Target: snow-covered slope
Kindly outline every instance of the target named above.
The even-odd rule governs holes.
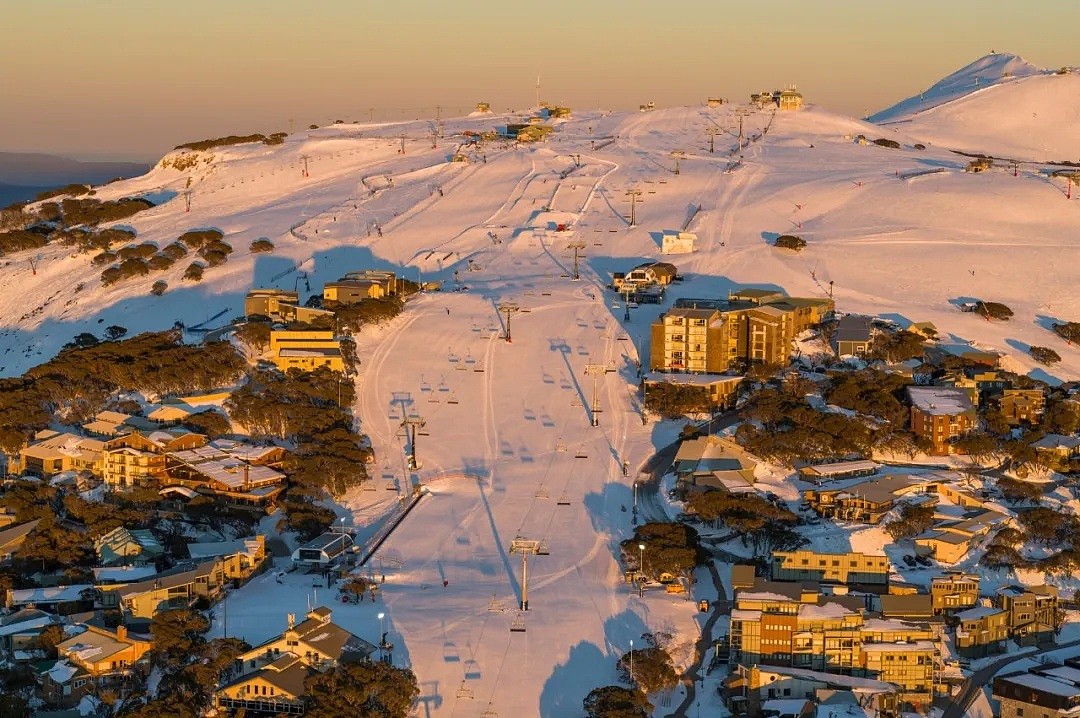
[[[1080,161],[1080,72],[1058,74],[1037,67],[1016,55],[997,53],[981,58],[945,78],[916,97],[909,98],[872,116],[869,120],[889,128],[899,129],[925,143],[951,149],[1027,161]]]
[[[342,125],[292,135],[280,146],[253,144],[206,151],[190,167],[171,156],[146,176],[100,188],[101,199],[146,194],[161,204],[126,221],[143,240],[165,245],[189,228],[218,227],[237,251],[196,285],[180,279],[188,259],[168,270],[103,289],[88,257],[59,246],[11,255],[0,262],[0,375],[14,375],[50,356],[77,333],[120,323],[132,332],[184,324],[219,326],[241,313],[249,287],[299,288],[305,297],[350,270],[383,267],[468,290],[424,293],[390,326],[361,333],[356,412],[377,453],[376,492],[421,480],[431,492],[378,553],[373,568],[388,575],[378,604],[338,605],[333,620],[371,641],[387,631],[397,660],[417,668],[426,715],[577,715],[589,689],[615,682],[615,660],[646,630],[673,633],[683,666],[702,619],[694,603],[653,590],[640,599],[622,580],[616,544],[629,536],[635,469],[677,429],[640,422],[634,363],[647,348],[650,323],[665,307],[642,305],[624,322],[622,307],[604,287],[614,273],[658,257],[661,233],[685,228],[699,235],[697,252],[670,258],[685,277],[668,297],[722,297],[735,285],[777,286],[796,296],[834,296],[840,311],[883,315],[898,322],[933,321],[948,344],[1006,351],[1010,367],[1053,380],[1080,378],[1080,349],[1060,341],[1047,327],[1054,321],[1080,321],[1078,236],[1080,205],[1038,171],[963,173],[966,159],[937,146],[915,151],[916,135],[904,124],[887,133],[902,149],[858,144],[886,133],[880,127],[815,108],[786,114],[752,111],[744,118],[745,144],[739,147],[736,107],[667,109],[646,113],[582,113],[536,146],[494,142],[469,150],[470,163],[450,163],[461,132],[491,130],[507,118],[481,117],[446,121],[446,137],[433,148],[428,124]],[[283,628],[284,615],[327,600],[309,578],[296,572],[279,584],[267,574],[229,597],[229,633],[257,643]],[[527,632],[512,631],[520,588],[520,557],[507,553],[515,536],[547,543],[550,552],[530,558]],[[418,473],[405,470],[399,425],[405,414],[425,417]],[[1012,322],[986,322],[953,304],[968,297],[1003,302],[1016,312]],[[1049,370],[1036,366],[1025,351],[1032,344],[1054,347],[1063,361]],[[513,316],[513,343],[506,342],[496,304],[509,301],[525,310]],[[797,255],[770,246],[777,234],[803,235],[809,245]],[[570,281],[570,241],[586,245],[580,281]],[[273,254],[252,255],[247,246],[261,236],[276,244]],[[629,226],[627,189],[641,191],[635,227]],[[707,573],[691,598],[716,599]],[[602,408],[599,427],[588,422],[594,390]],[[609,365],[594,389],[586,364]],[[170,282],[164,297],[149,296],[157,278]],[[720,127],[715,154],[708,151],[709,127]],[[672,150],[686,152],[675,175]]]

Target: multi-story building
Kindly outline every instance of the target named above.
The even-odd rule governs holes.
[[[910,706],[925,707],[939,688],[937,674],[940,663],[939,630],[930,623],[867,618],[862,597],[821,595],[814,584],[793,585],[757,580],[752,588],[736,591],[735,606],[731,612],[730,662],[747,667],[772,665],[851,676],[872,678],[899,686],[901,700]]]
[[[792,298],[771,290],[748,289],[729,294],[728,301],[681,299],[651,326],[650,370],[664,372],[723,373],[739,362],[774,364],[786,363],[795,336],[826,318],[834,307],[832,299]]]
[[[979,575],[953,571],[931,578],[930,594],[932,599],[932,608],[935,615],[950,614],[978,605],[979,595]]]
[[[198,564],[193,568],[180,567],[137,583],[96,586],[98,601],[101,608],[119,608],[126,618],[150,620],[159,611],[181,608],[190,608],[197,599],[215,600],[219,595],[225,582],[224,563],[221,559],[211,559]]]
[[[211,496],[234,508],[262,511],[271,510],[286,486],[286,475],[279,470],[285,451],[279,447],[259,447],[228,440],[218,439],[204,446],[166,453],[166,470],[161,483],[177,490],[186,489]]]
[[[94,545],[100,566],[128,565],[146,565],[151,564],[164,555],[164,547],[151,531],[144,529],[130,530],[121,526],[95,539]]]
[[[1000,411],[1008,423],[1013,425],[1026,424],[1033,425],[1039,422],[1045,407],[1045,395],[1041,389],[1019,389],[1005,388],[999,401]]]
[[[206,436],[178,428],[171,428],[146,434],[131,432],[104,442],[102,469],[102,478],[109,487],[121,489],[158,481],[164,476],[166,469],[166,453],[197,448],[206,445],[208,440]]]
[[[845,482],[843,488],[819,488],[804,490],[803,499],[816,512],[826,517],[866,523],[876,524],[895,507],[900,497],[911,496],[913,500],[936,502],[937,498],[934,494],[934,481],[918,477],[900,474],[896,474],[876,479],[869,479],[855,483]]]
[[[1059,624],[1059,593],[1056,587],[1047,585],[1023,587],[1012,585],[999,589],[995,602],[1008,614],[1008,628],[1010,636],[1021,645],[1034,645],[1052,639]]]
[[[954,617],[959,621],[955,634],[955,644],[959,655],[967,657],[982,657],[1002,651],[1006,640],[1009,639],[1008,612],[1000,608],[984,606],[977,606],[954,613]]]
[[[43,430],[35,435],[35,441],[19,451],[17,469],[23,473],[47,480],[60,473],[71,471],[89,471],[97,475],[101,471],[103,444],[100,440],[84,437],[74,434]]]
[[[234,669],[215,693],[215,704],[219,709],[248,711],[276,714],[300,714],[304,712],[306,695],[304,679],[313,672],[331,670],[343,661],[367,660],[378,648],[331,622],[331,609],[320,607],[309,612],[303,622],[296,624],[293,615],[289,613],[287,628],[283,633],[239,656]]]
[[[1068,658],[1063,664],[1053,663],[1041,664],[1024,671],[996,677],[993,682],[993,696],[1000,704],[999,718],[1071,718],[1080,713],[1080,661],[1076,658]]]
[[[245,300],[245,315],[249,317],[255,316],[270,317],[277,313],[280,303],[295,305],[299,303],[299,295],[297,291],[268,288],[253,288],[247,294]]]
[[[887,586],[890,567],[887,555],[869,555],[857,552],[842,553],[821,553],[809,550],[788,551],[777,551],[773,553],[771,568],[771,578],[775,581],[813,581],[846,584],[856,584],[876,586]]]
[[[967,433],[975,427],[976,419],[976,411],[968,392],[956,387],[928,386],[908,386],[907,391],[911,404],[910,417],[910,427],[912,432],[930,442],[932,446],[931,452],[935,455],[946,455],[952,452],[950,440]]]
[[[148,637],[139,637],[129,634],[125,626],[118,626],[114,631],[94,625],[83,624],[84,631],[57,644],[56,648],[59,660],[43,677],[43,694],[47,703],[60,707],[75,706],[84,695],[104,689],[111,689],[122,695],[124,691],[116,689],[132,675],[135,665],[153,646]]]

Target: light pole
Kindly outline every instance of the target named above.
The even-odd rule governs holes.
[[[645,543],[638,543],[639,553],[639,572],[644,579],[644,571],[643,554],[645,547]]]
[[[632,686],[635,682],[634,678],[633,665],[633,641],[631,638],[630,643],[630,652],[629,656],[630,674],[630,679]]]
[[[383,612],[378,613],[378,618],[380,621],[380,642],[385,644],[385,636],[384,623],[385,613]]]
[[[632,519],[632,523],[636,525],[637,521],[637,515],[638,511],[637,504],[637,496],[638,482],[635,480],[633,484],[633,502]]]

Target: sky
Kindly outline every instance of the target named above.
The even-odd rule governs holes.
[[[1017,53],[1038,66],[1080,65],[1073,32],[1080,26],[1080,3],[1070,0],[772,0],[738,3],[709,0],[547,0],[535,4],[486,0],[189,0],[169,3],[143,0],[0,0],[0,151],[49,152],[82,158],[154,160],[179,143],[228,134],[283,131],[341,120],[400,119],[465,113],[484,100],[497,111],[533,106],[538,75],[543,99],[577,108],[627,109],[651,100],[661,106],[696,104],[713,95],[744,101],[751,91],[796,85],[810,102],[859,117],[921,91],[942,77],[993,50]]]

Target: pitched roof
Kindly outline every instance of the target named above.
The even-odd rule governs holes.
[[[839,320],[834,337],[834,342],[844,342],[849,341],[862,342],[869,341],[872,332],[871,321],[870,317],[858,315],[846,315]]]
[[[961,388],[942,386],[931,386],[927,387],[909,386],[907,392],[911,403],[923,413],[938,416],[956,415],[974,411],[974,407],[968,393]]]
[[[35,529],[40,522],[40,518],[31,521],[11,526],[7,528],[0,530],[0,552],[3,552],[5,548],[26,537],[29,533]]]

